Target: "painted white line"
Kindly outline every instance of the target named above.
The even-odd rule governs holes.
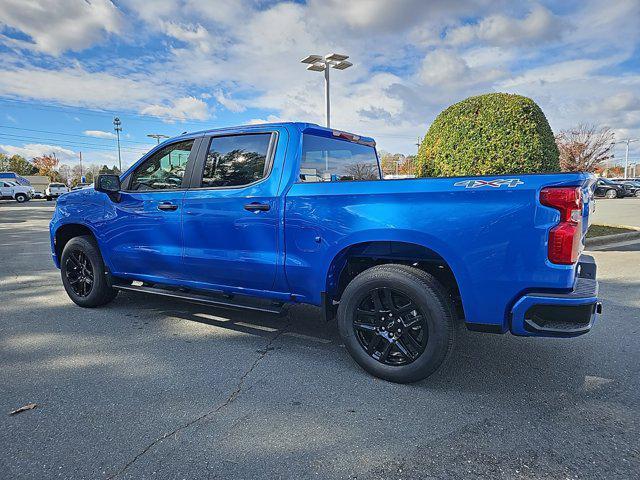
[[[195,316],[206,319],[218,321],[223,322],[227,322],[231,321],[227,318],[217,316],[205,313],[195,313],[194,316]]]
[[[260,325],[251,324],[243,322],[233,322],[234,325],[237,325],[246,327],[260,330],[270,332],[275,332],[279,330],[277,329]]]

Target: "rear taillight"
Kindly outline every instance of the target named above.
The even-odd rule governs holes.
[[[542,189],[540,195],[540,202],[544,205],[560,210],[560,223],[549,231],[548,246],[548,258],[552,263],[561,264],[571,264],[576,263],[580,254],[582,227],[582,211],[583,207],[581,189],[573,187],[549,187]]]

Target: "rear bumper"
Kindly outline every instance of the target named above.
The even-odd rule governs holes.
[[[567,293],[541,293],[531,292],[521,297],[514,305],[511,312],[511,331],[514,335],[529,336],[564,337],[571,337],[581,335],[588,332],[591,328],[595,320],[595,316],[601,312],[601,305],[598,299],[598,283],[596,279],[596,265],[592,256],[582,255],[578,267],[578,275],[572,291]]]

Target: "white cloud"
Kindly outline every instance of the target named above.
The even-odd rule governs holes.
[[[232,112],[241,112],[246,110],[246,107],[234,100],[229,97],[221,90],[217,90],[214,94],[216,101],[222,105],[228,110]]]
[[[193,97],[183,97],[171,101],[168,105],[159,105],[157,104],[148,106],[142,109],[140,113],[144,114],[154,116],[170,121],[177,120],[185,120],[189,119],[204,120],[210,118],[210,115],[207,104],[201,100]]]
[[[116,138],[116,135],[112,132],[103,131],[99,130],[85,130],[83,133],[88,136],[99,138],[105,138],[107,139]]]
[[[535,42],[546,42],[558,39],[566,26],[562,19],[554,15],[551,11],[540,5],[536,5],[524,19],[511,18],[501,14],[492,15],[485,18],[476,24],[462,26],[449,31],[446,38],[450,44],[456,45],[467,44],[474,41],[482,41],[488,44],[506,46],[526,44],[531,44]]]
[[[170,89],[157,84],[151,79],[141,76],[130,76],[125,78],[106,72],[91,72],[80,66],[58,69],[48,69],[30,66],[13,68],[3,68],[0,77],[0,95],[33,99],[47,100],[69,105],[74,105],[97,108],[115,108],[125,105],[135,108],[148,103],[151,98],[170,95]]]
[[[62,161],[76,160],[78,155],[74,151],[57,145],[39,144],[26,144],[20,147],[9,145],[0,145],[0,152],[10,155],[19,155],[27,159],[49,154],[54,154]]]
[[[164,21],[161,25],[165,34],[181,41],[194,45],[203,53],[207,54],[211,52],[213,41],[213,37],[209,35],[209,33],[206,28],[199,24],[181,24],[169,21]]]
[[[470,69],[466,62],[458,55],[449,51],[439,50],[427,55],[423,61],[420,73],[420,77],[425,84],[430,86],[446,84],[450,82],[457,82],[461,79],[468,78]]]
[[[121,32],[124,21],[121,12],[108,0],[79,1],[75,0],[3,0],[0,4],[0,24],[23,32],[30,37],[30,42],[0,34],[0,41],[13,47],[29,49],[53,55],[59,55],[67,50],[80,51],[92,46],[104,38],[106,34],[117,34]]]
[[[208,119],[207,105],[202,101],[189,96],[176,98],[177,86],[166,83],[160,83],[155,77],[136,72],[125,77],[107,72],[91,72],[80,66],[53,70],[36,67],[3,68],[0,77],[0,95],[54,102],[59,104],[92,108],[117,110],[121,109],[132,110],[162,118],[169,121],[202,120]]]
[[[631,111],[640,111],[640,96],[630,91],[622,91],[624,92],[617,93],[605,99],[602,106],[607,110],[612,112]]]

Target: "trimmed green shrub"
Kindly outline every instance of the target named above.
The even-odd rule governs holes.
[[[435,177],[554,172],[560,171],[558,150],[553,133],[543,112],[533,100],[519,95],[500,93],[492,93],[468,98],[449,107],[439,114],[429,129],[419,148],[415,172],[418,177]]]

